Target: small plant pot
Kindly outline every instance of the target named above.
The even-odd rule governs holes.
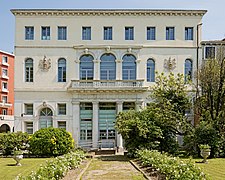
[[[210,155],[210,149],[202,149],[200,153],[200,154],[203,158],[203,162],[202,160],[203,163],[207,163],[207,160],[206,160]]]
[[[13,158],[16,162],[16,166],[21,166],[20,160],[21,161],[23,159],[23,155],[21,154],[19,155],[14,155]]]

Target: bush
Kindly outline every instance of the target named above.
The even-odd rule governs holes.
[[[71,152],[62,156],[56,157],[55,159],[48,161],[47,162],[45,166],[41,166],[36,172],[33,172],[29,175],[25,177],[20,176],[16,178],[19,180],[35,180],[42,179],[42,180],[46,179],[51,179],[58,180],[65,176],[68,171],[68,170],[73,169],[78,167],[80,163],[85,157],[85,156],[84,152],[80,150],[75,150],[77,151]]]
[[[13,152],[15,148],[19,150],[26,150],[28,141],[29,141],[29,135],[27,133],[17,132],[15,133],[0,133],[0,151],[1,151],[3,155],[9,155],[13,154]]]
[[[58,128],[54,128],[50,127],[51,128],[44,128],[39,130],[34,133],[30,140],[30,150],[32,154],[40,156],[48,156],[46,157],[62,155],[67,153],[73,149],[74,147],[74,141],[71,134],[66,131],[66,130]]]
[[[139,158],[144,166],[150,166],[157,170],[160,174],[166,175],[166,179],[181,180],[203,180],[207,179],[206,175],[202,172],[200,168],[196,167],[191,161],[185,162],[182,161],[178,158],[169,156],[166,154],[162,154],[157,151],[141,150],[140,149],[137,153],[138,158]]]
[[[198,126],[187,134],[184,138],[184,142],[187,152],[190,152],[190,154],[195,156],[200,154],[200,150],[199,145],[204,144],[208,144],[211,148],[211,153],[210,157],[215,157],[219,156],[220,139],[221,139],[218,134],[218,131],[214,128],[212,124],[202,121]]]

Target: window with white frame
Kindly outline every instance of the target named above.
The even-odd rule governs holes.
[[[91,40],[91,27],[82,27],[82,40]]]
[[[104,27],[104,40],[112,40],[112,27]]]
[[[25,29],[25,40],[34,40],[34,27],[32,26],[26,26]]]
[[[66,131],[66,121],[58,121],[58,128],[65,129]]]
[[[166,27],[166,40],[175,40],[175,27]]]
[[[103,54],[100,59],[101,60],[100,65],[100,79],[103,80],[115,80],[116,78],[116,61],[115,63],[116,58],[113,54],[109,53],[105,53],[107,54]]]
[[[66,59],[62,58],[61,57],[58,61],[58,82],[66,82]]]
[[[2,69],[2,77],[8,77],[8,70],[6,69]]]
[[[41,40],[50,40],[50,27],[41,27]]]
[[[8,100],[7,96],[2,96],[2,102],[3,102],[7,103],[8,101]]]
[[[206,46],[205,49],[205,59],[214,59],[215,58],[216,48],[213,46]]]
[[[127,54],[123,56],[122,61],[123,59],[122,66],[122,79],[125,80],[136,80],[136,57],[131,54]]]
[[[193,27],[185,27],[185,40],[193,40]]]
[[[27,133],[29,134],[33,134],[33,122],[25,122],[25,128]]]
[[[6,56],[2,56],[2,63],[4,64],[8,64],[8,57]]]
[[[93,60],[94,60],[93,56],[89,54],[85,54],[86,55],[82,55],[80,58],[80,80],[93,80],[94,74],[94,65]]]
[[[147,40],[155,40],[156,38],[156,28],[154,27],[147,27]]]
[[[58,115],[66,115],[66,103],[58,103]]]
[[[193,74],[192,70],[193,72],[192,67],[192,60],[188,59],[186,59],[185,62],[185,82],[191,81],[192,79],[192,75],[193,77],[192,73]]]
[[[134,27],[125,27],[125,40],[134,40]]]
[[[2,109],[2,115],[9,115],[7,113],[7,109]]]
[[[25,82],[33,82],[33,59],[29,58],[25,60]]]
[[[58,30],[58,40],[66,40],[67,38],[67,27],[63,27],[65,26],[61,27],[59,25]]]
[[[8,91],[8,89],[7,84],[8,86],[7,82],[2,82],[2,90],[4,91]]]
[[[25,104],[25,115],[33,115],[33,104]]]
[[[150,58],[150,59],[147,60],[147,82],[155,82],[155,61],[154,60]]]

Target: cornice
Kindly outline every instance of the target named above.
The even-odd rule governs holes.
[[[161,9],[112,9],[11,9],[11,12],[16,16],[202,16],[208,11],[206,10],[181,10]]]
[[[225,45],[225,41],[223,40],[212,40],[210,41],[203,41],[202,40],[201,45]]]

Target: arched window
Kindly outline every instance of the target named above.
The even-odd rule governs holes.
[[[33,59],[29,58],[25,60],[25,82],[33,82]]]
[[[94,59],[92,55],[86,54],[88,55],[84,55],[80,57],[80,79],[83,80],[93,80],[94,69],[94,65],[93,61]]]
[[[115,63],[116,58],[113,54],[109,53],[105,54],[103,54],[100,59],[101,60],[100,67],[100,79],[103,80],[115,80],[116,78],[116,61]]]
[[[64,58],[60,58],[58,61],[58,82],[66,82],[66,60]]]
[[[130,54],[127,54],[123,56],[122,61],[123,59],[122,66],[122,79],[125,80],[135,80],[136,78],[136,57]]]
[[[147,82],[155,82],[155,61],[152,59],[148,59],[147,62]]]
[[[185,82],[189,81],[187,80],[192,80],[192,73],[193,75],[192,70],[192,61],[190,59],[186,59],[185,62]]]
[[[50,108],[46,107],[47,108],[43,108],[40,112],[40,116],[39,120],[40,124],[40,128],[44,128],[51,127],[53,126],[53,122],[52,118],[53,114],[52,110]]]

